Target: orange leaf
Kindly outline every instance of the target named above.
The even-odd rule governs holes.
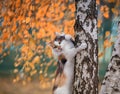
[[[107,39],[104,41],[104,46],[105,48],[110,47],[111,47],[113,43]]]
[[[14,12],[13,12],[9,10],[8,13],[9,16],[14,16]]]
[[[1,54],[3,50],[1,45],[0,47],[0,54]]]
[[[2,36],[3,40],[5,40],[9,38],[9,33],[7,32],[5,33],[3,33],[3,38]]]
[[[16,2],[15,7],[18,8],[20,6],[21,2],[21,0],[16,0]]]
[[[105,35],[107,38],[110,34],[110,31],[106,31]]]
[[[35,0],[35,2],[37,5],[40,1],[41,0]]]
[[[25,0],[26,4],[27,3],[31,2],[31,0]]]
[[[71,4],[70,4],[68,8],[72,11],[70,12],[74,12],[75,10],[75,4],[73,3]]]
[[[100,0],[96,0],[96,4],[99,5],[100,4]]]
[[[31,77],[32,76],[37,73],[37,70],[34,70],[30,72]]]
[[[106,18],[109,18],[109,12],[105,12],[104,14],[103,12],[103,16]]]
[[[99,29],[101,26],[102,20],[99,19],[97,25]]]
[[[16,30],[16,25],[13,25],[12,29],[11,29],[14,33]]]
[[[112,12],[117,16],[119,15],[119,10],[114,8],[112,8]]]
[[[0,44],[4,43],[3,42],[2,38],[1,40],[0,38]]]
[[[108,0],[109,3],[113,3],[117,0]]]
[[[27,17],[26,19],[26,23],[29,23],[30,21],[30,17]]]
[[[63,4],[60,8],[61,11],[64,11],[67,7],[64,5]]]
[[[98,56],[99,58],[103,56],[105,54],[101,52],[101,53],[98,54]]]
[[[37,34],[37,38],[40,39],[44,37],[45,37],[45,31],[42,27]]]

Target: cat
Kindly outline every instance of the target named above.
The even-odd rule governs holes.
[[[49,45],[52,49],[52,52],[54,56],[58,61],[58,63],[55,79],[53,89],[53,94],[72,94],[72,88],[74,73],[74,60],[75,62],[74,58],[78,51],[79,52],[81,50],[85,49],[87,47],[86,43],[82,43],[80,46],[76,47],[75,48],[75,43],[71,35],[62,33],[63,34],[61,34],[57,32],[56,32],[55,36],[56,34],[56,36],[54,40],[49,43]]]

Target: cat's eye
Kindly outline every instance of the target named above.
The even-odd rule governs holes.
[[[52,47],[55,48],[57,48],[57,46]]]
[[[59,45],[61,42],[62,41],[59,41]]]

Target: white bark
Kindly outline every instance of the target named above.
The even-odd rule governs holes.
[[[76,18],[75,27],[76,39],[77,45],[78,45],[84,42],[87,44],[87,48],[86,49],[79,52],[76,57],[75,69],[74,82],[73,90],[73,94],[98,94],[98,58],[97,53],[98,55],[97,46],[97,17],[96,4],[95,0],[75,0],[76,6]]]
[[[115,43],[111,59],[109,64],[108,67],[106,74],[102,83],[101,89],[99,94],[120,94],[120,23],[119,21],[118,28],[118,34],[117,39]]]

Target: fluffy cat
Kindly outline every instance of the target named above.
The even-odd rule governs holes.
[[[56,33],[56,37],[53,42],[52,40],[49,44],[52,49],[52,51],[54,55],[55,59],[56,57],[58,61],[58,64],[56,73],[55,80],[53,88],[53,94],[72,94],[72,86],[74,74],[74,58],[77,53],[78,52],[83,49],[85,49],[87,45],[85,44],[87,43],[82,43],[80,46],[76,47],[75,47],[74,43],[75,45],[75,43],[70,35],[66,34],[61,34],[57,32]]]

